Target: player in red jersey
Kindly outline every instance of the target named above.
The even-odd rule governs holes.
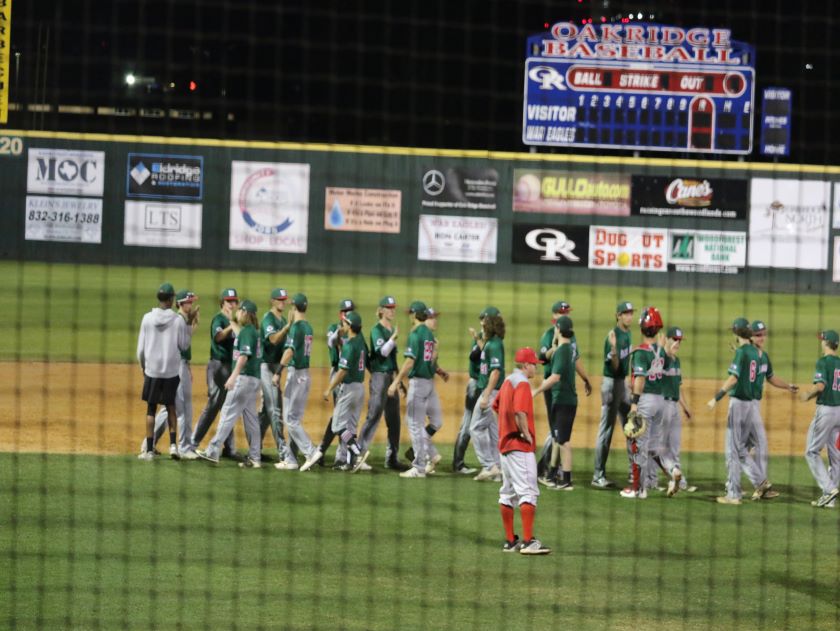
[[[533,378],[539,361],[533,349],[526,347],[518,350],[515,355],[515,370],[505,380],[493,404],[499,423],[499,438],[498,447],[501,454],[502,485],[499,492],[499,503],[506,536],[503,548],[504,552],[518,552],[524,555],[548,555],[551,551],[532,535],[538,494],[537,471],[535,455],[535,437],[533,399],[529,380]],[[524,539],[520,539],[514,532],[514,503],[518,503],[522,522]]]

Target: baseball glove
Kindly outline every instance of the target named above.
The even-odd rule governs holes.
[[[631,411],[627,416],[627,421],[623,427],[623,430],[626,437],[630,439],[635,439],[645,434],[648,426],[647,419],[636,411]]]

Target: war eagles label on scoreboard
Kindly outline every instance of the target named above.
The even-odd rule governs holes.
[[[524,81],[523,144],[530,145],[657,150],[662,151],[749,154],[752,149],[754,81],[754,50],[744,43],[733,41],[728,29],[690,28],[641,23],[629,24],[577,24],[558,21],[551,30],[528,38]]]

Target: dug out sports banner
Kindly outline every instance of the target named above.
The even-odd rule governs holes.
[[[608,269],[628,271],[667,272],[668,248],[668,235],[666,230],[639,228],[624,228],[612,226],[591,226],[589,233],[589,269]]]

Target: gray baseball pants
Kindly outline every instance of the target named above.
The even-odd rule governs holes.
[[[741,477],[742,470],[749,477],[752,484],[756,487],[767,478],[758,476],[760,468],[749,453],[748,444],[758,444],[757,428],[763,428],[757,409],[753,402],[730,397],[725,440],[725,453],[728,477],[727,484],[727,497],[738,499],[742,498]]]
[[[836,443],[837,432],[840,431],[840,407],[834,406],[817,405],[815,414],[808,430],[805,457],[814,478],[820,488],[824,494],[833,490],[840,485],[840,452],[837,448]],[[830,473],[827,469],[821,455],[822,448],[827,448]]]
[[[331,429],[340,440],[336,455],[336,461],[347,462],[347,442],[350,436],[356,435],[364,399],[364,383],[342,383],[340,389],[333,413]]]
[[[630,406],[630,394],[624,379],[615,379],[611,377],[603,377],[601,387],[601,398],[602,402],[599,428],[595,447],[593,480],[597,480],[606,476],[606,466],[617,417],[620,415],[622,420],[622,427],[626,422],[626,416]]]
[[[308,434],[303,427],[302,423],[311,386],[311,379],[308,369],[297,369],[290,366],[287,371],[283,400],[283,422],[288,432],[290,442],[294,443],[302,454],[307,458],[311,455],[315,448]],[[286,462],[297,463],[297,457],[287,447],[285,456]]]
[[[400,431],[400,418],[399,395],[388,397],[387,391],[394,378],[394,372],[373,372],[370,377],[369,388],[368,410],[365,422],[359,434],[359,446],[363,453],[370,445],[374,437],[380,421],[384,413],[387,431],[387,443],[385,459],[386,464],[396,462],[399,453]]]
[[[278,456],[281,460],[285,459],[288,448],[283,436],[283,429],[281,423],[283,404],[282,393],[279,388],[273,384],[272,378],[279,367],[279,363],[262,363],[260,367],[260,379],[263,401],[262,409],[259,414],[260,426],[260,436],[264,437],[267,426],[271,427],[273,436],[277,446]]]
[[[473,411],[479,395],[476,378],[469,378],[466,388],[464,412],[454,448],[453,461],[453,470],[457,471],[465,467],[465,459],[466,453],[470,440],[470,427]]]
[[[236,380],[234,388],[229,392],[221,411],[221,418],[215,436],[211,440],[206,450],[207,455],[213,458],[219,458],[222,444],[233,432],[233,427],[238,417],[242,416],[249,447],[248,454],[250,459],[255,462],[261,462],[261,450],[259,426],[256,407],[260,386],[260,380],[255,377],[240,375]]]
[[[500,454],[498,450],[498,423],[495,413],[492,409],[493,402],[498,394],[498,390],[494,390],[488,400],[488,407],[482,410],[480,406],[481,394],[476,402],[471,419],[470,428],[471,437],[476,454],[482,468],[488,469],[494,466],[500,466]]]
[[[760,410],[761,400],[755,400],[751,402],[755,410],[755,414],[753,422],[755,423],[754,431],[747,443],[747,448],[752,451],[752,459],[747,462],[748,471],[747,476],[755,486],[767,480],[768,474],[769,452],[769,447],[766,432]]]
[[[682,471],[682,478],[680,482],[680,488],[687,488],[688,484],[685,474],[680,462],[681,444],[681,431],[682,425],[680,405],[678,401],[666,399],[665,403],[662,426],[662,430],[661,447],[667,455]]]
[[[431,442],[431,438],[425,427],[426,418],[428,418],[430,427],[435,431],[439,430],[442,425],[442,415],[440,403],[434,384],[434,380],[416,377],[409,379],[409,384],[406,405],[406,419],[415,456],[412,465],[419,471],[425,473],[425,468],[429,458],[437,453]]]
[[[192,378],[189,361],[181,358],[179,368],[179,375],[180,379],[178,388],[176,392],[175,404],[177,419],[178,444],[180,453],[188,451],[192,448],[191,438],[192,432]],[[154,439],[156,444],[166,430],[168,425],[168,414],[164,405],[158,412],[155,419]]]
[[[208,393],[208,401],[197,422],[191,441],[191,449],[197,448],[209,430],[213,422],[225,403],[227,392],[224,386],[231,373],[231,365],[212,358],[208,363],[206,374]],[[225,443],[225,449],[231,453],[235,452],[235,442],[234,435],[231,431]]]
[[[648,419],[648,446],[647,479],[646,488],[656,488],[660,465],[668,476],[672,475],[673,469],[677,466],[677,462],[665,446],[665,399],[661,394],[641,394],[638,408],[639,412]]]

